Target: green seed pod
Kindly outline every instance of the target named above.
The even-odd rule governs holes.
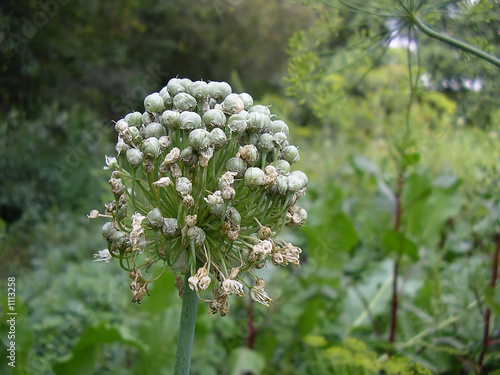
[[[115,249],[124,250],[130,246],[129,236],[127,232],[121,231],[116,231],[112,236],[111,240],[112,244],[112,250],[117,250]]]
[[[153,137],[159,138],[163,136],[166,136],[167,133],[165,128],[164,127],[164,126],[159,123],[155,122],[153,122],[146,126],[145,132],[145,136],[146,138]]]
[[[117,231],[112,222],[106,222],[102,227],[101,233],[104,238],[105,239],[109,242],[110,242],[112,237],[116,231]]]
[[[150,137],[145,140],[142,144],[142,150],[145,156],[149,158],[153,158],[153,159],[159,156],[161,152],[161,148],[160,143],[158,139],[154,137]]]
[[[233,172],[237,173],[235,177],[239,178],[242,178],[247,168],[247,166],[246,162],[242,159],[238,157],[231,157],[226,163],[226,167],[227,171]]]
[[[138,167],[143,161],[143,155],[141,151],[135,148],[132,148],[126,151],[126,157],[129,163],[134,167]]]
[[[226,122],[226,117],[222,110],[218,109],[210,109],[204,113],[202,119],[202,120],[206,127],[210,128],[210,129],[215,127],[219,128],[223,128]]]
[[[128,131],[132,139],[132,141],[136,144],[138,144],[142,143],[142,137],[138,128],[134,126],[130,126],[128,129]]]
[[[232,94],[227,95],[222,103],[222,110],[226,113],[230,115],[232,114],[236,114],[243,110],[244,110],[244,103],[243,101],[238,94],[236,94],[232,93]]]
[[[274,135],[274,139],[276,143],[277,144],[282,148],[284,148],[288,146],[287,135],[283,132],[276,132]]]
[[[189,133],[189,142],[193,149],[198,150],[202,150],[206,148],[210,145],[211,141],[210,133],[204,129],[195,129]]]
[[[300,159],[299,153],[298,149],[294,146],[293,145],[289,145],[283,149],[282,156],[282,158],[292,164],[299,161]]]
[[[287,193],[288,187],[288,177],[283,175],[278,175],[274,184],[275,185],[272,185],[270,189],[271,193],[278,195],[284,195]]]
[[[253,106],[253,100],[252,96],[247,93],[241,93],[239,95],[244,104],[244,110],[247,110]]]
[[[210,133],[211,144],[214,148],[215,149],[219,149],[223,147],[227,142],[228,141],[226,136],[223,130],[219,128],[214,128]]]
[[[287,124],[284,121],[280,120],[274,120],[276,121],[272,121],[270,125],[269,130],[272,134],[274,134],[278,132],[283,132],[287,137],[289,134],[289,128]]]
[[[232,133],[241,133],[245,131],[247,127],[247,117],[240,113],[238,114],[234,114],[229,117],[227,124]]]
[[[245,160],[249,165],[253,165],[254,164],[260,160],[260,154],[258,150],[257,151],[257,147],[252,144],[251,144],[243,146],[240,150],[240,154],[241,158]]]
[[[194,245],[197,246],[202,246],[204,243],[206,236],[205,232],[200,228],[196,226],[191,227],[185,226],[181,229],[181,233],[183,238],[183,243],[186,247],[190,245],[192,239],[193,241],[194,239]]]
[[[288,177],[288,182],[287,180],[288,187],[288,191],[292,193],[294,193],[298,191],[303,187],[304,187],[302,179],[296,175],[294,175],[290,174]]]
[[[179,119],[179,123],[180,129],[185,130],[183,131],[189,132],[195,129],[201,128],[203,127],[201,119],[201,117],[198,113],[185,111],[180,114]]]
[[[290,176],[295,176],[299,178],[302,182],[302,187],[303,187],[307,186],[308,182],[308,178],[306,174],[304,172],[297,170],[290,173]]]
[[[115,131],[120,134],[121,133],[127,129],[128,129],[129,125],[129,124],[126,120],[122,119],[117,122],[116,121],[115,127]]]
[[[117,197],[118,197],[125,193],[125,187],[122,182],[121,178],[111,178],[108,182],[110,185],[111,190],[114,196]]]
[[[171,107],[173,102],[173,99],[171,95],[169,94],[167,86],[165,86],[159,93],[160,96],[162,97],[165,107]]]
[[[276,161],[274,165],[278,174],[283,175],[287,175],[290,171],[290,165],[286,160],[280,159]]]
[[[260,136],[258,132],[255,132],[245,131],[241,133],[240,133],[238,138],[238,142],[243,145],[248,145],[252,144],[253,145],[257,145]]]
[[[123,140],[124,139],[119,138],[118,140],[115,148],[118,154],[118,155],[125,154],[129,147]]]
[[[152,228],[161,228],[163,224],[163,218],[161,212],[158,207],[153,209],[154,210],[149,211],[147,215],[147,219]]]
[[[231,207],[227,210],[226,215],[226,217],[229,222],[234,225],[237,226],[241,224],[241,216],[239,212],[233,207]]]
[[[268,133],[264,133],[260,135],[257,145],[258,150],[261,152],[268,152],[274,149],[275,147],[274,137],[272,134]]]
[[[245,172],[244,177],[245,185],[252,189],[260,186],[264,184],[265,178],[265,173],[260,168],[254,167],[249,167]]]
[[[217,218],[221,218],[223,213],[224,205],[223,203],[219,203],[210,207],[210,213],[216,217]]]
[[[171,110],[167,110],[162,113],[160,120],[161,124],[168,128],[174,129],[179,127],[179,120],[180,112]]]
[[[125,219],[127,215],[128,211],[127,205],[123,205],[119,207],[118,212],[118,218],[121,220]]]
[[[179,233],[179,229],[178,222],[176,218],[164,218],[163,220],[163,224],[161,230],[162,230],[162,234],[166,237],[173,237]]]
[[[197,107],[197,102],[195,98],[189,94],[185,93],[186,92],[181,92],[174,96],[173,101],[173,107],[179,111],[192,111],[196,109]]]
[[[193,165],[197,162],[199,158],[197,154],[193,149],[191,146],[187,147],[181,151],[180,156],[180,160],[184,163],[188,165]]]
[[[201,101],[205,99],[208,95],[208,90],[207,86],[208,86],[207,82],[201,81],[196,81],[191,83],[188,90],[189,94],[199,101]]]
[[[192,188],[192,184],[190,180],[188,178],[184,177],[180,177],[176,179],[176,190],[182,195],[186,195],[191,193]]]
[[[142,114],[142,124],[147,125],[152,122],[154,122],[156,121],[156,117],[154,113],[146,111]]]
[[[210,97],[215,99],[219,103],[223,101],[226,96],[230,94],[232,90],[230,85],[228,83],[224,82],[222,82],[212,81],[208,83],[207,88],[207,92]]]
[[[249,117],[247,123],[247,130],[254,132],[265,131],[267,131],[271,122],[270,117],[260,112],[249,112]]]
[[[189,90],[189,88],[192,83],[192,81],[186,78],[182,79],[176,78],[172,78],[167,84],[167,90],[171,97],[175,97],[178,93],[187,93]]]
[[[125,120],[129,125],[134,126],[138,126],[142,124],[142,114],[139,112],[135,111],[135,112],[130,113],[125,116]]]
[[[269,117],[271,116],[271,113],[269,107],[261,105],[255,105],[248,109],[249,114],[250,113],[255,112],[261,113]]]
[[[163,99],[160,95],[160,94],[156,92],[149,95],[144,99],[144,106],[146,111],[150,112],[154,112],[158,113],[162,112],[165,108]]]

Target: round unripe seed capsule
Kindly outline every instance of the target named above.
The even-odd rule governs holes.
[[[159,138],[163,136],[166,136],[166,130],[162,124],[155,122],[148,124],[145,130],[145,134],[146,138],[153,137]]]
[[[274,165],[278,174],[283,175],[287,175],[290,171],[290,165],[286,160],[280,159],[276,161]]]
[[[249,117],[247,123],[247,130],[254,132],[263,131],[267,131],[271,122],[270,117],[260,112],[249,112]]]
[[[249,113],[256,112],[262,113],[268,117],[270,117],[271,113],[269,107],[261,105],[255,105],[248,109],[248,111]]]
[[[180,177],[176,179],[176,189],[181,195],[185,195],[190,193],[192,189],[192,184],[190,180],[188,178],[184,177]]]
[[[161,90],[160,90],[159,94],[162,98],[164,102],[165,107],[170,107],[172,104],[173,103],[173,99],[171,95],[169,94],[167,86],[166,86]]]
[[[171,97],[175,97],[178,93],[187,93],[190,85],[191,85],[192,81],[186,78],[182,79],[176,78],[172,78],[167,84],[167,90]]]
[[[142,144],[142,150],[145,156],[149,158],[156,158],[161,152],[161,148],[160,143],[158,139],[154,137],[150,137],[145,140]]]
[[[287,124],[284,121],[280,120],[274,120],[276,121],[272,121],[269,128],[269,131],[274,134],[278,132],[283,132],[287,137],[289,134],[289,128]]]
[[[260,186],[264,184],[265,178],[265,173],[259,168],[255,167],[251,167],[246,170],[244,177],[245,185],[252,189]]]
[[[160,120],[163,125],[168,128],[178,128],[179,126],[179,120],[180,112],[171,110],[167,110],[162,113]]]
[[[210,133],[204,129],[195,129],[189,133],[189,142],[192,147],[197,150],[202,150],[206,148],[210,145],[211,141]]]
[[[134,126],[138,126],[142,124],[142,114],[139,112],[135,111],[135,112],[130,113],[125,116],[125,120],[129,125]]]
[[[163,220],[163,224],[161,230],[162,230],[162,234],[166,237],[172,237],[178,234],[179,233],[179,229],[178,222],[176,218],[164,218]]]
[[[117,150],[118,155],[123,154],[129,149],[129,146],[123,141],[120,137],[115,147],[116,152]]]
[[[134,143],[139,144],[142,142],[142,138],[140,132],[138,128],[134,126],[130,126],[128,129],[128,131]]]
[[[196,81],[191,83],[188,90],[189,94],[199,101],[201,101],[207,97],[208,96],[207,89],[207,82],[201,81]]]
[[[249,110],[253,105],[253,99],[251,95],[247,93],[241,93],[239,95],[244,104],[244,110]]]
[[[228,114],[234,114],[238,113],[244,109],[244,105],[243,101],[238,94],[236,94],[232,93],[232,94],[227,95],[222,103],[222,107],[224,112]]]
[[[201,117],[198,113],[185,111],[180,114],[179,119],[179,123],[180,129],[185,130],[183,131],[189,132],[195,129],[202,128],[202,124]]]
[[[288,146],[287,135],[283,132],[276,132],[274,135],[274,141],[282,148],[284,148]]]
[[[272,134],[268,133],[264,133],[260,135],[257,145],[257,148],[262,152],[268,152],[274,149],[275,147],[274,137]]]
[[[147,219],[150,225],[154,228],[161,228],[163,224],[163,218],[161,212],[158,207],[153,209],[154,210],[149,211],[147,215]]]
[[[219,149],[223,147],[227,142],[227,138],[223,130],[219,128],[215,128],[210,132],[211,144],[215,149]]]
[[[288,177],[283,175],[278,175],[276,179],[275,183],[270,189],[273,194],[281,195],[285,195],[287,193],[288,187]]]
[[[212,81],[208,83],[207,88],[207,92],[210,97],[215,99],[217,102],[221,102],[226,96],[230,94],[232,90],[230,85],[228,83],[224,82],[222,82]]]
[[[117,122],[116,121],[115,127],[115,131],[118,133],[120,133],[128,129],[129,125],[129,124],[126,120],[122,119]]]
[[[160,95],[159,93],[155,93],[148,95],[144,100],[144,106],[147,112],[162,112],[165,108],[163,99]]]
[[[196,109],[197,107],[197,102],[195,98],[189,94],[182,92],[174,96],[173,101],[174,108],[178,110],[179,111],[192,111]]]
[[[248,164],[252,165],[258,161],[260,160],[260,154],[258,151],[257,147],[252,144],[248,144],[250,145],[246,145],[240,149],[240,155]]]
[[[180,160],[184,163],[188,165],[194,165],[198,160],[198,156],[196,152],[194,152],[193,147],[189,146],[187,147],[181,151],[180,156]]]
[[[302,182],[302,187],[303,187],[307,186],[308,182],[308,178],[306,174],[303,172],[298,170],[290,173],[290,176],[295,176],[299,178]]]
[[[235,133],[241,133],[246,130],[247,126],[247,118],[244,114],[238,113],[240,114],[234,114],[230,116],[227,123],[230,130]]]
[[[136,167],[140,165],[143,161],[143,155],[141,151],[137,149],[133,148],[127,150],[126,155],[127,160],[132,166]]]
[[[146,111],[142,114],[142,124],[147,125],[152,122],[156,122],[156,118],[155,113]]]
[[[108,222],[104,224],[101,231],[102,235],[106,240],[110,241],[115,232],[117,231],[112,222]]]
[[[242,178],[247,168],[246,162],[242,159],[238,157],[231,157],[226,163],[226,168],[228,171],[237,173],[235,177],[240,178]]]
[[[294,146],[293,145],[289,145],[283,149],[282,156],[282,158],[292,164],[299,161],[300,158],[298,149]]]
[[[288,191],[292,193],[294,193],[298,191],[303,187],[304,187],[302,180],[298,176],[290,174],[288,177],[288,182],[287,180],[288,186]]]
[[[214,127],[223,128],[226,122],[226,117],[223,111],[219,109],[209,109],[208,111],[203,114],[202,120],[205,125],[206,126],[210,128]]]
[[[226,215],[226,217],[230,223],[237,226],[241,224],[241,216],[239,212],[233,207],[231,207],[227,210]]]

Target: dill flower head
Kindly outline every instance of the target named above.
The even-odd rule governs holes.
[[[301,249],[276,237],[285,225],[295,227],[304,224],[308,213],[295,203],[306,193],[307,177],[302,171],[291,171],[291,165],[299,160],[299,149],[288,142],[289,129],[285,122],[275,119],[267,106],[254,105],[251,95],[233,93],[230,85],[224,82],[205,82],[174,78],[161,91],[147,96],[144,101],[145,112],[131,112],[114,124],[117,132],[116,157],[106,157],[106,169],[112,170],[110,184],[114,200],[106,204],[103,216],[94,210],[88,218],[107,217],[112,219],[102,227],[102,233],[109,246],[95,257],[107,262],[115,257],[132,278],[133,302],[140,302],[149,292],[146,286],[170,267],[176,273],[189,274],[188,287],[197,292],[211,290],[214,296],[208,300],[210,312],[226,315],[229,309],[228,297],[232,294],[243,296],[247,287],[253,299],[267,306],[272,301],[264,290],[264,281],[254,275],[253,269],[269,264],[285,266],[291,263],[298,265]],[[246,275],[256,280],[255,286],[250,287],[245,280]]]

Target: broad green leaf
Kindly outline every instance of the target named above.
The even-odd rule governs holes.
[[[265,367],[265,362],[264,358],[262,354],[246,347],[240,347],[232,350],[229,360],[230,375],[244,375],[249,372],[255,375],[261,374]]]
[[[432,187],[430,178],[425,174],[421,174],[418,172],[413,172],[404,182],[403,191],[402,193],[401,202],[403,209],[407,208],[408,206],[413,205],[419,201],[423,200],[429,196],[431,192]]]
[[[383,248],[388,254],[395,253],[400,253],[408,255],[412,260],[418,260],[418,248],[412,241],[405,237],[403,233],[390,229],[383,234],[381,239]]]

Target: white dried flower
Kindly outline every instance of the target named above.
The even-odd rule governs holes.
[[[208,276],[203,276],[200,280],[198,284],[200,290],[207,290],[211,283],[211,278]]]
[[[144,229],[142,226],[142,222],[145,218],[145,216],[141,215],[142,214],[136,212],[131,218],[132,220],[132,229],[130,233],[130,240],[133,246],[135,247],[144,242]]]
[[[264,290],[265,284],[263,279],[259,278],[256,282],[256,285],[250,288],[250,295],[251,299],[267,307],[269,307],[269,302],[272,302],[272,300],[269,296]]]
[[[235,294],[239,296],[244,296],[243,287],[242,283],[236,280],[230,279],[225,279],[222,284],[222,285],[221,289],[223,293],[228,294]]]
[[[102,168],[105,170],[118,168],[118,165],[117,160],[115,157],[111,157],[105,156],[105,160],[106,166]]]
[[[103,249],[105,250],[99,250],[98,253],[93,255],[94,261],[95,262],[101,261],[105,261],[107,264],[112,258],[112,256],[108,249]]]
[[[154,182],[153,181],[153,185],[159,186],[162,187],[166,187],[172,184],[172,182],[170,178],[168,177],[163,177],[158,180]]]
[[[238,174],[235,172],[227,171],[219,178],[219,182],[224,186],[231,186],[234,182],[234,177]]]
[[[209,194],[207,198],[204,198],[204,199],[210,207],[214,206],[218,204],[222,204],[223,202],[220,189],[219,191],[215,191],[213,194]]]
[[[196,276],[192,276],[188,278],[188,284],[190,289],[197,292],[199,291],[198,286],[199,280]]]

